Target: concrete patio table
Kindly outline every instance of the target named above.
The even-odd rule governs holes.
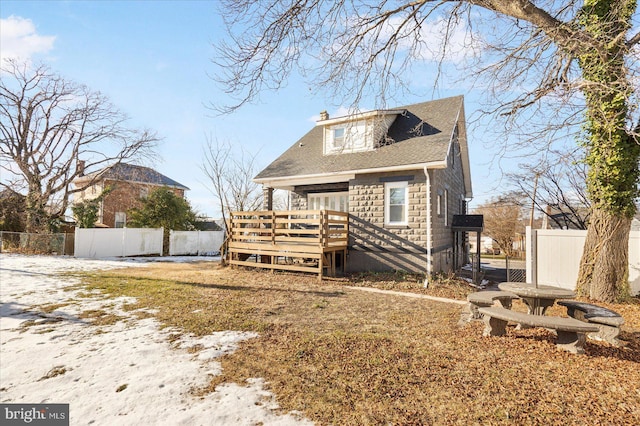
[[[544,315],[548,307],[553,306],[556,299],[571,299],[576,297],[575,293],[570,290],[552,286],[540,285],[537,286],[529,283],[513,282],[504,282],[497,285],[501,290],[510,292],[518,295],[527,306],[529,314],[536,315]]]

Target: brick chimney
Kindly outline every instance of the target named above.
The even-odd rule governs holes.
[[[326,110],[321,112],[320,113],[320,121],[324,121],[329,119],[329,115],[327,111]]]
[[[84,176],[85,166],[85,161],[83,160],[78,160],[77,162],[77,166],[78,176]]]

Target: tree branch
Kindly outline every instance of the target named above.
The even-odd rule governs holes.
[[[15,60],[5,61],[2,69],[3,77],[0,81],[0,133],[2,140],[0,147],[0,164],[8,173],[2,177],[19,183],[27,189],[27,200],[29,204],[27,225],[30,232],[47,232],[41,226],[50,222],[49,218],[63,215],[70,201],[68,195],[85,188],[71,189],[75,178],[83,172],[77,165],[81,159],[90,167],[100,164],[111,164],[126,160],[137,160],[153,154],[158,137],[152,132],[132,129],[126,126],[127,117],[113,106],[104,96],[54,74],[45,66],[30,67]]]
[[[634,46],[640,42],[640,32],[638,32],[628,40],[625,44],[628,49],[630,49]]]

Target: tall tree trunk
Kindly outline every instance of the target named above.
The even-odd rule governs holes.
[[[577,291],[579,295],[588,297],[599,301],[610,302],[620,301],[629,295],[628,270],[628,244],[631,219],[624,216],[615,215],[596,209],[591,216],[579,272]]]
[[[634,202],[638,194],[640,146],[627,128],[629,112],[629,100],[633,91],[628,79],[624,59],[628,48],[625,44],[625,35],[630,26],[630,20],[636,8],[635,0],[616,1],[604,0],[586,0],[580,15],[580,22],[596,43],[591,49],[583,50],[578,59],[585,83],[583,91],[586,101],[586,161],[589,167],[587,178],[587,187],[592,203],[593,211],[588,229],[577,285],[578,293],[599,301],[611,302],[628,296],[628,242],[631,220],[636,210]]]
[[[43,204],[39,193],[34,190],[30,190],[27,195],[25,200],[26,220],[26,232],[31,233],[38,233],[47,232],[47,219],[45,206]]]

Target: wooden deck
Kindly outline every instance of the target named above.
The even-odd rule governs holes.
[[[278,211],[232,212],[230,218],[228,250],[230,264],[244,266],[292,271],[308,272],[318,274],[318,280],[322,279],[323,275],[335,276],[338,265],[344,270],[348,240],[348,213],[325,210],[297,210],[295,211]]]

